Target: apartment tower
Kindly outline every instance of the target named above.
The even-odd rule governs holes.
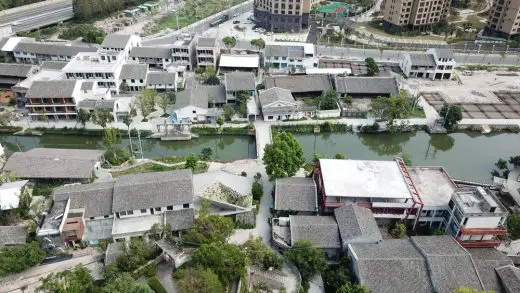
[[[439,21],[443,20],[447,17],[450,5],[450,0],[386,0],[383,7],[384,13],[384,29],[389,30],[403,28],[418,28],[438,23]]]
[[[488,17],[488,21],[486,27],[486,31],[489,33],[496,34],[497,36],[509,38],[520,34],[520,0],[494,0]]]
[[[275,32],[298,32],[302,29],[308,28],[309,24],[309,14],[314,4],[318,3],[318,0],[254,0],[254,21],[260,26]]]

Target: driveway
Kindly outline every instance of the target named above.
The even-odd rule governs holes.
[[[168,262],[161,262],[158,266],[157,278],[162,284],[169,293],[175,293],[180,292],[180,291],[176,283],[174,283],[173,279],[172,274],[174,267],[173,265]]]

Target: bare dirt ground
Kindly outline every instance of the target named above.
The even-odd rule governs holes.
[[[460,82],[456,80],[433,81],[426,79],[409,79],[404,81],[409,88],[416,89],[420,92],[440,92],[449,103],[502,103],[493,92],[499,91],[508,91],[512,92],[520,90],[519,76],[498,76],[497,72],[475,71],[472,76],[463,76],[459,73]]]

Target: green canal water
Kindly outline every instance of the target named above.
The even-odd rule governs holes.
[[[381,160],[390,159],[403,152],[411,153],[413,165],[426,166],[444,166],[453,178],[485,182],[490,182],[490,172],[498,158],[507,158],[511,156],[520,154],[520,134],[504,133],[493,135],[478,135],[474,133],[459,132],[446,135],[437,135],[431,136],[425,132],[420,131],[415,133],[379,134],[356,134],[352,133],[342,134],[335,133],[329,134],[306,135],[298,134],[294,136],[303,144],[306,157],[309,161],[314,153],[319,153],[331,157],[338,153],[342,153],[352,159],[364,159]],[[164,141],[148,139],[142,140],[144,156],[148,158],[167,156],[184,156],[191,153],[199,154],[204,147],[212,147],[216,152],[216,160],[235,160],[256,157],[256,145],[253,137],[241,136],[202,136],[190,141]],[[35,147],[58,148],[103,148],[102,137],[91,137],[48,135],[40,137],[33,137],[6,135],[0,135],[0,141],[8,152],[31,149]],[[123,139],[122,144],[128,147],[128,140]]]

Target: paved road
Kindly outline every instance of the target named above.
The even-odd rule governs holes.
[[[34,5],[29,6],[25,9],[21,9],[22,7],[2,11],[0,18],[0,26],[8,24],[11,24],[13,32],[15,32],[33,29],[67,20],[74,17],[71,0],[64,0],[66,1],[54,2],[43,5]],[[42,3],[35,3],[38,4],[44,4]]]
[[[333,47],[318,46],[318,55],[321,57],[346,58],[351,58],[357,60],[361,60],[370,57],[380,61],[398,61],[404,51],[394,51],[386,50],[381,54],[380,50],[376,49],[365,49]],[[509,65],[514,65],[516,66],[520,64],[520,53],[509,54],[503,57],[497,54],[464,54],[456,53],[455,58],[458,64],[486,64]]]
[[[187,32],[201,34],[210,28],[209,25],[212,21],[225,14],[231,15],[235,13],[244,13],[253,9],[253,0],[248,1],[240,4],[229,9],[225,11],[211,16],[207,18],[201,20],[191,25],[176,31],[169,33],[165,36],[147,39],[143,39],[142,44],[144,46],[149,46],[171,44],[176,40],[177,36],[183,33]]]

